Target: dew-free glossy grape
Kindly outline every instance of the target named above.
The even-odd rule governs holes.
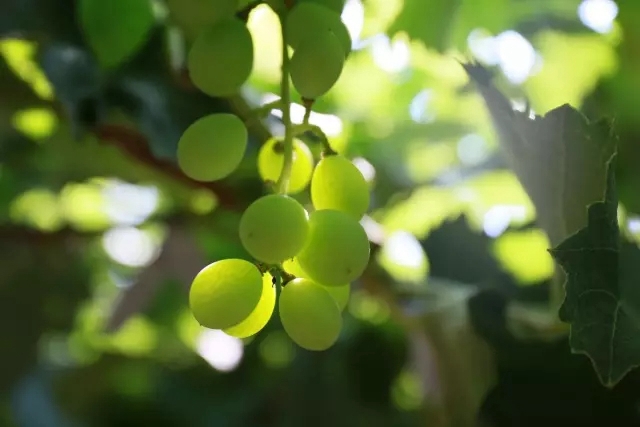
[[[189,302],[192,313],[196,319],[202,326],[212,329],[225,329],[236,325],[248,317],[257,306],[263,290],[262,275],[255,265],[245,260],[237,259],[225,259],[213,263],[205,267],[197,274],[192,283],[189,294]]]
[[[232,18],[236,10],[238,0],[167,0],[167,6],[171,21],[180,27],[187,36],[191,39],[195,38],[202,30],[215,24],[224,19]]]
[[[342,325],[342,320],[340,311],[336,303],[326,289],[307,279],[295,279],[287,284],[281,291],[279,302],[279,315],[284,329],[293,341],[305,349],[319,351],[329,348],[337,341]]]
[[[239,165],[244,155],[247,145],[248,133],[245,125],[236,115],[224,113],[218,113],[202,117],[188,127],[179,140],[177,154],[178,165],[185,174],[195,180],[205,182],[219,180],[231,174]]]
[[[348,214],[334,210],[320,210],[312,213],[309,218],[309,229],[307,239],[303,248],[296,257],[304,272],[315,282],[327,286],[341,286],[358,278],[364,271],[369,261],[370,247],[366,233],[358,221]]]
[[[318,2],[300,2],[287,14],[286,25],[288,40],[291,47],[295,50],[299,48],[305,40],[315,38],[323,34],[327,30],[333,33],[338,39],[344,58],[350,53],[352,42],[350,35],[344,23],[342,22],[340,14],[323,5]]]
[[[347,306],[350,294],[351,285],[349,284],[338,286],[329,286],[319,285],[326,289],[335,301],[341,311]],[[282,267],[286,272],[295,276],[298,278],[304,278],[309,279],[309,275],[305,273],[296,257],[283,261]]]
[[[306,188],[312,176],[314,163],[312,154],[308,146],[298,139],[293,139],[293,159],[291,173],[288,188],[288,193],[298,193]],[[280,140],[271,137],[261,148],[258,155],[258,171],[261,177],[265,181],[277,182],[281,174],[284,163],[284,149]]]
[[[311,197],[314,207],[319,210],[330,209],[346,212],[359,220],[367,210],[370,202],[369,188],[362,174],[354,164],[342,155],[331,155],[322,159],[315,168],[311,181]]]
[[[246,250],[256,259],[266,263],[278,263],[296,255],[305,243],[308,232],[308,215],[305,209],[294,199],[284,195],[271,194],[260,198],[251,204],[242,215],[239,226],[239,235],[242,243]]]
[[[327,93],[335,84],[341,75],[344,64],[343,52],[337,39],[332,32],[326,30],[314,36],[303,40],[293,54],[290,64],[290,72],[292,83],[301,96],[308,99],[315,99]]]
[[[276,298],[276,290],[272,283],[272,276],[267,273],[263,275],[262,284],[262,293],[258,304],[248,317],[238,324],[223,331],[227,334],[238,338],[245,338],[254,335],[264,328],[270,319],[274,310]]]
[[[249,77],[252,71],[254,54],[252,37],[244,22],[235,18],[225,19],[208,28],[201,32],[194,42],[188,54],[188,64],[189,74],[193,84],[206,94],[215,97],[226,97],[236,94]]]

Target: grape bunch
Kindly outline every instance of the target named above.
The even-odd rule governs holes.
[[[369,187],[362,174],[349,159],[333,151],[323,134],[324,152],[317,163],[309,147],[299,138],[296,126],[285,120],[284,136],[270,138],[260,148],[257,159],[257,170],[268,191],[248,206],[240,218],[237,237],[252,260],[236,259],[218,260],[203,268],[194,278],[189,295],[190,308],[197,321],[204,327],[222,330],[228,334],[240,338],[252,336],[265,327],[277,309],[283,328],[292,340],[305,349],[320,351],[331,347],[337,340],[342,328],[342,313],[348,302],[351,284],[362,275],[368,264],[370,255],[369,239],[359,221],[369,208]],[[269,0],[268,3],[280,18],[284,43],[294,51],[291,57],[285,52],[283,61],[283,89],[280,102],[283,112],[290,107],[289,79],[309,110],[314,100],[327,93],[340,77],[344,63],[351,52],[351,38],[341,19],[342,0]],[[198,15],[199,32],[192,44],[188,56],[189,75],[195,86],[210,96],[225,97],[235,95],[249,78],[253,65],[253,42],[245,23],[233,15],[232,0],[188,0],[202,8],[204,3],[215,9]],[[200,118],[188,127],[179,140],[177,152],[178,165],[185,175],[196,181],[210,182],[226,178],[237,169],[245,154],[248,136],[246,125],[240,117],[229,113],[217,113]],[[306,208],[293,196],[308,189],[312,203]]]

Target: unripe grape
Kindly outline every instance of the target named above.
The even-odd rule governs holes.
[[[293,139],[293,159],[291,173],[288,188],[288,193],[296,193],[304,190],[310,181],[314,165],[313,156],[308,146],[298,139]],[[258,172],[263,180],[277,182],[281,174],[284,163],[284,149],[281,141],[271,138],[262,146],[258,155]]]
[[[357,220],[348,214],[334,210],[320,210],[313,212],[310,216],[308,225],[309,229],[306,243],[296,257],[305,273],[315,282],[327,286],[341,286],[358,278],[364,271],[369,261],[370,249],[368,238],[364,230]]]
[[[187,61],[190,77],[194,85],[207,94],[214,97],[226,97],[236,94],[249,77],[252,71],[254,54],[252,37],[244,22],[234,17],[234,18],[225,19],[202,31],[194,42],[189,52]]]
[[[192,283],[189,294],[189,302],[192,313],[196,319],[202,326],[212,329],[225,329],[238,324],[248,317],[257,306],[263,290],[262,275],[255,265],[247,261],[239,259],[225,259],[213,263],[205,267],[197,274]]]
[[[257,333],[265,327],[269,321],[275,308],[276,292],[272,282],[272,275],[265,273],[262,279],[262,293],[258,304],[248,317],[238,324],[223,331],[227,334],[239,338],[245,338],[253,335]]]
[[[345,59],[340,44],[334,34],[327,29],[302,41],[292,56],[290,64],[290,73],[292,82],[296,89],[304,98],[315,99],[323,95],[333,87],[341,75]]]
[[[327,290],[336,303],[340,311],[343,311],[346,307],[349,301],[351,285],[347,283],[346,285],[336,286],[323,286],[323,288]]]
[[[244,248],[255,258],[263,262],[272,264],[281,262],[296,255],[305,243],[308,231],[308,215],[305,209],[296,200],[284,195],[271,194],[260,198],[251,204],[242,215],[239,226],[239,235]]]
[[[351,286],[348,283],[340,286],[329,286],[319,285],[326,289],[335,301],[341,312],[346,308],[349,299]],[[283,261],[282,267],[286,272],[295,276],[298,278],[304,278],[309,279],[309,276],[305,273],[296,257]]]
[[[285,331],[294,342],[305,349],[319,351],[329,348],[336,342],[342,327],[342,320],[340,311],[336,303],[326,289],[307,279],[295,279],[282,288],[279,300],[279,313],[281,322]]]
[[[299,48],[308,38],[313,38],[320,37],[327,29],[337,37],[345,58],[351,51],[352,40],[348,31],[339,14],[327,7],[316,2],[298,2],[288,14],[285,22],[288,41],[289,45],[295,50]]]
[[[244,155],[247,146],[248,132],[243,122],[236,115],[224,113],[217,113],[200,118],[186,129],[179,141],[177,152],[178,165],[183,172],[192,179],[205,182],[219,180],[231,174],[239,165]]]
[[[238,0],[167,0],[167,7],[173,22],[178,25],[189,38],[193,39],[206,28],[214,25],[224,19],[233,18],[238,4]]]
[[[346,212],[359,220],[367,210],[370,202],[369,188],[363,175],[353,163],[343,156],[339,155],[330,155],[322,159],[317,165],[312,176],[310,193],[312,202],[315,208],[319,210],[330,209]]]

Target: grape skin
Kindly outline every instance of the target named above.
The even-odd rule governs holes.
[[[193,39],[199,35],[204,29],[215,24],[224,19],[233,17],[238,4],[238,0],[167,0],[167,5],[172,21],[180,27],[189,39]]]
[[[290,75],[294,86],[300,95],[308,99],[315,99],[323,95],[331,89],[338,80],[343,70],[344,60],[343,52],[335,35],[326,30],[301,42],[291,58],[290,67]]]
[[[254,50],[253,41],[250,32],[242,20],[235,18],[225,19],[201,32],[194,42],[188,54],[187,63],[191,80],[195,86],[208,95],[215,97],[227,97],[236,94],[248,79],[253,68]]]
[[[370,247],[366,233],[358,221],[346,213],[334,210],[321,210],[311,213],[309,220],[309,230],[307,240],[304,247],[296,256],[303,270],[314,282],[327,286],[341,286],[358,278],[364,271],[369,261]]]
[[[332,155],[324,158],[316,165],[311,181],[311,199],[314,206],[317,210],[328,209],[340,210],[347,213],[359,220],[367,210],[370,202],[370,197],[368,185],[362,174],[354,164],[342,155]]]
[[[345,59],[351,51],[352,41],[349,33],[341,18],[340,14],[323,5],[312,2],[300,2],[289,12],[285,23],[289,45],[295,50],[299,48],[305,40],[320,37],[327,29],[336,36],[342,49]]]
[[[325,350],[332,346],[337,340],[342,327],[342,320],[340,311],[337,305],[325,288],[307,279],[293,279],[281,291],[279,302],[279,313],[281,322],[285,331],[294,342],[303,348],[314,351],[320,351]]]
[[[291,194],[297,193],[305,189],[310,181],[313,171],[314,163],[313,156],[308,146],[298,139],[293,139],[293,162],[287,192]],[[277,182],[280,176],[284,163],[284,154],[282,150],[277,150],[275,145],[282,142],[275,138],[271,138],[262,146],[258,155],[258,171],[261,177],[265,181]]]
[[[246,250],[256,259],[269,264],[279,263],[296,255],[304,244],[308,233],[308,215],[305,209],[295,200],[287,196],[274,194],[261,197],[255,201],[246,209],[241,218],[239,226],[239,233],[241,241]]]
[[[335,301],[341,312],[345,309],[348,303],[351,287],[349,283],[339,286],[326,286],[320,285],[329,292],[329,293]],[[300,265],[298,260],[294,257],[283,262],[282,267],[286,272],[295,276],[298,278],[304,278],[309,279],[309,276],[304,271]]]
[[[243,122],[236,115],[224,113],[218,113],[202,117],[188,127],[179,140],[177,154],[177,158],[180,169],[188,176],[195,180],[205,182],[214,181],[227,177],[237,168],[242,160],[247,146],[248,132]]]
[[[258,304],[248,317],[238,324],[223,331],[227,334],[239,338],[246,338],[254,335],[264,328],[270,319],[275,308],[276,296],[276,290],[272,283],[272,276],[266,272],[262,279],[262,293]]]
[[[225,259],[210,264],[202,269],[193,280],[189,293],[189,302],[192,313],[196,319],[202,326],[212,329],[223,329],[231,327],[239,323],[248,317],[259,303],[263,288],[262,275],[255,265],[245,260],[237,259]]]

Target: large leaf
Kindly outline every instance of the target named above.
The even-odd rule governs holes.
[[[640,365],[640,285],[640,271],[637,267],[640,263],[640,250],[636,245],[621,238],[617,221],[617,209],[618,203],[615,187],[614,171],[615,157],[609,165],[607,190],[605,200],[591,205],[588,210],[588,225],[553,249],[551,253],[566,272],[566,298],[560,310],[561,319],[571,324],[570,342],[573,352],[584,354],[590,358],[601,382],[610,388],[620,381],[631,369]]]
[[[424,42],[427,47],[434,48],[440,51],[445,51],[448,47],[449,37],[457,9],[462,0],[433,0],[429,1],[421,0],[405,0],[403,9],[389,29],[389,34],[392,35],[403,30],[409,37]]]
[[[100,63],[106,67],[114,67],[126,60],[143,45],[155,21],[151,3],[149,0],[79,0],[79,12],[80,22],[87,41],[94,51]]]
[[[543,116],[536,115],[531,117],[529,113],[514,110],[510,102],[493,84],[487,70],[477,64],[463,64],[484,99],[499,139],[500,145],[506,156],[510,167],[516,174],[535,206],[539,225],[548,235],[552,245],[557,244],[586,225],[587,215],[586,206],[601,199],[604,192],[607,161],[613,153],[616,141],[608,121],[589,122],[580,112],[566,104],[552,110]]]

